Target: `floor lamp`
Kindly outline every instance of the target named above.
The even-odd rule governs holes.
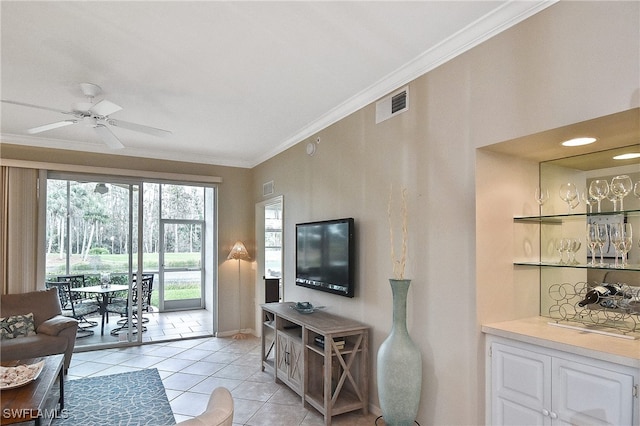
[[[241,297],[241,286],[240,263],[241,260],[251,260],[247,250],[245,246],[241,241],[237,241],[234,245],[229,254],[227,258],[229,260],[233,259],[238,260],[238,293],[239,307],[238,311],[239,321],[239,332],[232,337],[235,339],[245,339],[247,336],[241,332],[242,328],[242,324]]]

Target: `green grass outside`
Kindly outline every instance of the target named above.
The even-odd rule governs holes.
[[[121,273],[128,271],[128,254],[102,254],[100,255],[90,255],[87,261],[81,261],[80,256],[76,255],[71,256],[71,267],[70,274],[84,274],[117,272]],[[190,283],[186,282],[174,283],[165,283],[164,292],[165,300],[178,300],[196,298],[200,298],[201,291],[199,283]],[[165,253],[165,264],[167,268],[178,267],[197,267],[200,263],[200,253]],[[64,259],[59,259],[59,255],[54,253],[47,256],[47,275],[52,277],[65,274],[65,266]],[[158,271],[158,253],[149,253],[144,255],[144,270]],[[158,290],[153,290],[151,304],[157,307],[159,303],[159,297]]]
[[[196,283],[188,284],[181,283],[181,284],[165,284],[164,295],[165,300],[180,300],[185,299],[200,298],[201,294],[200,286]],[[159,303],[159,295],[157,291],[152,291],[151,305],[157,307]]]
[[[84,262],[79,254],[70,256],[70,273],[86,274],[90,273],[113,272],[124,272],[128,270],[128,254],[103,254],[99,255],[90,255]],[[201,256],[200,253],[165,253],[165,264],[167,268],[188,267],[196,267],[200,265]],[[65,273],[65,259],[60,259],[58,253],[47,254],[47,275],[61,275]],[[158,262],[159,257],[158,253],[145,253],[143,257],[143,270],[158,270],[159,267]],[[137,255],[134,255],[134,265],[137,261]]]

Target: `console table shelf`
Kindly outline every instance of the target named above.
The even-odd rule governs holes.
[[[332,416],[361,409],[364,415],[368,413],[368,350],[368,327],[359,322],[320,311],[309,314],[302,314],[291,308],[295,304],[291,302],[285,303],[270,303],[261,305],[263,318],[261,355],[263,371],[273,372],[276,381],[284,383],[301,396],[303,404],[317,409],[325,418],[325,425],[330,425]]]

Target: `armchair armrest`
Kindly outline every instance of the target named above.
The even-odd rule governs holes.
[[[72,318],[63,316],[62,315],[58,315],[45,321],[36,329],[36,333],[40,333],[52,336],[57,336],[61,332],[67,328],[77,326],[78,322],[77,320]]]

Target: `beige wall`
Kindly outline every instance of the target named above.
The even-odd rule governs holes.
[[[634,2],[561,2],[410,83],[410,110],[376,126],[374,104],[359,111],[253,169],[255,202],[261,201],[262,183],[274,180],[277,195],[285,195],[285,300],[305,301],[328,306],[326,310],[363,321],[372,327],[371,403],[377,405],[375,373],[377,349],[389,331],[391,319],[391,295],[387,280],[392,272],[389,254],[387,208],[390,185],[409,188],[409,255],[407,276],[412,278],[408,306],[408,324],[411,335],[421,349],[423,358],[423,389],[418,419],[421,424],[479,424],[484,422],[484,359],[480,326],[484,322],[538,314],[538,291],[529,284],[519,287],[512,267],[513,241],[509,230],[505,235],[504,218],[510,227],[526,196],[520,189],[537,181],[537,164],[487,153],[477,153],[475,148],[639,106],[640,3]],[[358,266],[356,298],[348,299],[298,287],[294,283],[294,226],[296,222],[354,216],[357,226]],[[321,141],[313,158],[305,154],[305,144],[319,136]]]
[[[214,312],[218,320],[218,331],[224,334],[236,332],[238,325],[238,264],[234,261],[227,261],[226,258],[235,240],[242,240],[247,246],[250,253],[254,253],[253,232],[254,221],[252,200],[244,195],[251,186],[251,173],[250,169],[177,162],[112,155],[107,155],[64,150],[45,149],[7,144],[1,144],[0,155],[2,159],[22,160],[102,167],[112,167],[124,169],[171,173],[179,173],[220,177],[223,181],[218,187],[218,298],[225,301]],[[242,262],[242,275],[245,283],[253,282],[253,271],[249,262]],[[242,301],[253,300],[253,288],[246,284],[243,288]],[[211,290],[212,284],[206,283],[207,292]],[[251,309],[248,305],[245,309],[250,315]]]

